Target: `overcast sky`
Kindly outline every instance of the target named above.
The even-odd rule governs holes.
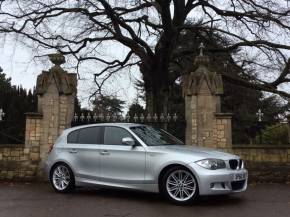
[[[37,75],[41,73],[42,70],[48,70],[51,66],[47,58],[33,60],[34,54],[31,49],[25,46],[20,42],[15,42],[15,38],[6,38],[6,40],[0,42],[0,51],[1,53],[0,64],[7,76],[12,78],[12,84],[21,85],[27,89],[32,88],[35,86]],[[140,78],[140,74],[138,68],[136,67],[132,69],[130,74],[127,69],[115,76],[108,82],[105,93],[112,94],[127,102],[127,106],[132,103],[137,94],[133,84],[136,78]],[[101,71],[102,67],[100,67],[99,63],[92,65],[88,62],[84,62],[80,68],[80,78],[78,88],[78,97],[83,107],[89,106],[88,97],[97,89],[93,82],[93,74]],[[128,50],[116,42],[112,42],[105,43],[103,48],[100,46],[102,52],[99,56],[109,59],[123,59]],[[274,31],[270,31],[264,39],[273,42],[289,44],[289,35]],[[236,22],[234,22],[229,27],[232,32],[236,34],[244,34],[247,39],[252,40],[251,35],[247,29],[243,28],[234,28]],[[265,73],[263,67],[259,67],[262,69],[256,69],[262,79],[270,81],[276,76],[275,72],[269,72]],[[188,16],[197,20],[203,16],[203,13],[197,13],[194,11]],[[247,56],[256,55],[252,48],[243,48],[242,50],[245,52]],[[155,44],[154,38],[149,38],[144,36],[144,40],[150,44]],[[53,29],[58,28],[65,34],[67,29],[66,29],[61,25],[57,27],[53,25]],[[278,87],[284,90],[289,90],[289,85],[284,84]],[[216,3],[221,4],[221,8],[229,6],[222,1]],[[217,21],[217,25],[224,26],[226,24],[222,21]],[[70,65],[68,64],[63,66],[70,72],[74,72],[74,70],[66,68]],[[281,0],[282,3],[287,7],[285,1]],[[266,59],[272,66],[274,63]],[[70,26],[73,23],[63,23]],[[259,59],[263,60],[264,56]],[[239,55],[235,60],[239,59]],[[262,64],[265,62],[259,62]]]
[[[41,72],[43,70],[48,70],[52,65],[47,58],[34,58],[34,54],[32,50],[24,45],[20,42],[15,42],[15,39],[11,37],[6,37],[6,40],[1,42],[0,47],[1,58],[0,59],[0,65],[7,77],[11,77],[13,85],[20,85],[27,89],[31,89],[35,86],[37,77]],[[126,102],[126,106],[130,105],[134,100],[137,94],[137,93],[134,87],[134,80],[141,77],[138,68],[133,68],[134,71],[133,76],[129,76],[129,73],[125,72],[111,80],[106,89],[106,93],[115,95]],[[78,97],[83,107],[89,107],[89,96],[95,91],[95,85],[93,82],[93,74],[97,69],[90,67],[89,63],[81,65],[81,76],[78,82]],[[74,72],[73,69],[69,69],[68,64],[63,67],[70,72]],[[114,48],[114,53],[118,52],[122,53],[122,50]],[[113,47],[108,47],[108,49],[113,49]]]

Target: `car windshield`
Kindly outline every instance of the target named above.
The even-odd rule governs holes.
[[[130,128],[146,145],[151,146],[173,145],[183,145],[183,142],[182,142],[175,137],[165,131],[154,127],[148,126],[136,126],[134,127],[130,127]]]

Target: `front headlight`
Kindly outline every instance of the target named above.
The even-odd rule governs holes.
[[[201,160],[196,162],[195,163],[204,168],[212,170],[221,169],[226,167],[226,165],[224,161],[219,159],[203,159],[205,160]]]

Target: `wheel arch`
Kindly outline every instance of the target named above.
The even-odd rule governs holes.
[[[49,172],[48,176],[49,174],[49,179],[51,174],[53,168],[58,165],[61,164],[65,164],[70,168],[74,175],[75,177],[75,172],[73,168],[69,163],[64,160],[58,160],[54,162],[49,169],[48,173]]]
[[[196,177],[196,173],[191,169],[187,166],[183,164],[177,163],[172,163],[168,165],[167,165],[161,169],[160,173],[159,171],[158,180],[158,187],[160,192],[160,189],[161,181],[166,172],[170,169],[176,167],[182,167],[186,169],[191,172],[194,176],[198,184],[199,184],[198,182],[198,178]]]

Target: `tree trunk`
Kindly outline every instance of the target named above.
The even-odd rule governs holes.
[[[154,99],[153,92],[150,90],[146,90],[146,87],[145,89],[145,93],[146,105],[146,109],[147,113],[152,114],[154,113],[154,108],[153,97]]]
[[[169,76],[168,67],[164,64],[162,64],[162,59],[159,59],[159,61],[157,60],[150,68],[140,67],[140,70],[143,76],[146,101],[146,111],[152,115],[156,114],[159,115],[163,114],[164,116],[168,114],[169,89],[168,74]]]
[[[149,86],[145,85],[146,102],[146,108],[147,112],[153,115],[156,113],[158,115],[160,115],[162,113],[165,115],[167,115],[168,111],[168,107],[169,91],[167,91],[167,87],[164,83],[160,81],[161,82],[153,82],[156,84],[151,88],[146,88],[147,87]]]
[[[165,92],[164,87],[161,87],[153,91],[153,108],[154,108],[153,112],[158,114],[159,116],[162,112],[164,115],[168,113],[168,91],[166,91]]]

